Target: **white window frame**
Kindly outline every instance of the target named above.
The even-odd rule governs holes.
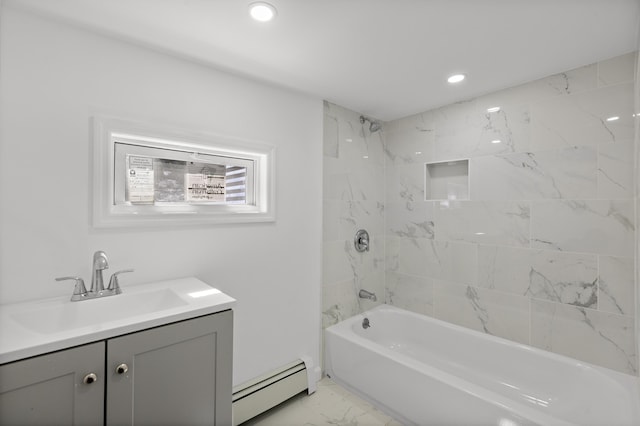
[[[113,117],[95,116],[93,120],[93,226],[97,228],[122,227],[151,227],[165,225],[200,225],[228,223],[275,222],[275,146],[263,142],[249,141],[217,135],[191,132],[159,125],[129,121]],[[252,193],[245,204],[210,203],[142,204],[122,203],[122,192],[125,179],[119,175],[122,171],[122,158],[116,158],[116,143],[133,146],[132,153],[149,151],[160,152],[164,150],[171,154],[167,158],[192,159],[199,162],[213,162],[217,159],[226,158],[239,164],[253,164],[253,170],[248,173],[249,185]]]

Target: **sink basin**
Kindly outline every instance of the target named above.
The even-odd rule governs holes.
[[[21,325],[31,330],[42,334],[55,333],[62,329],[70,330],[79,328],[95,326],[117,319],[124,319],[186,305],[187,303],[169,288],[133,294],[123,293],[119,295],[76,302],[71,302],[13,314],[12,318]]]
[[[0,305],[0,364],[130,333],[231,309],[237,303],[234,299],[194,277],[176,279],[129,286],[124,289],[122,294],[101,298],[71,302],[67,296],[4,305]]]

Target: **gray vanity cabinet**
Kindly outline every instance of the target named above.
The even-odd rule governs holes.
[[[0,425],[24,425],[102,425],[104,420],[104,361],[105,342],[99,342],[7,364],[0,365]]]
[[[215,314],[107,340],[107,425],[231,425],[232,371],[232,311]]]
[[[137,425],[231,425],[232,407],[232,347],[233,313],[229,310],[112,338],[102,341],[6,364],[0,366],[0,425],[105,425],[112,426]]]

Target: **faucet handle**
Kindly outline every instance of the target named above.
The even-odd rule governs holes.
[[[75,280],[75,285],[73,294],[70,301],[76,301],[83,300],[87,295],[87,291],[85,286],[84,281],[81,277],[71,276],[63,277],[55,278],[56,281]]]
[[[134,269],[128,269],[124,270],[121,270],[114,273],[112,275],[109,282],[107,289],[115,292],[115,294],[119,294],[123,292],[122,291],[119,285],[118,279],[118,275],[122,273],[125,273],[134,272]]]

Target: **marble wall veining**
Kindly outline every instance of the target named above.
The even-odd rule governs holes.
[[[508,89],[390,122],[384,125],[386,190],[386,302],[470,328],[632,374],[638,374],[635,328],[635,252],[636,236],[634,170],[634,90],[637,55],[632,53]],[[469,159],[469,199],[424,200],[424,163]],[[491,107],[500,107],[500,111],[488,112]]]
[[[324,124],[324,242],[323,323],[325,327],[371,306],[369,301],[359,307],[356,293],[359,288],[373,289],[384,302],[484,332],[631,374],[638,374],[636,327],[636,201],[634,96],[638,58],[635,52],[465,101],[384,123],[382,131],[372,134],[359,123],[359,113],[325,102]],[[469,196],[444,200],[427,199],[430,191],[425,191],[425,163],[469,160]],[[353,233],[364,226],[372,235],[372,253],[359,254],[353,248]]]
[[[381,132],[370,132],[368,123],[360,124],[360,114],[325,101],[324,106],[323,206],[323,326],[331,325],[384,301],[385,287],[385,247],[384,196],[385,192],[384,163],[385,159],[384,146]],[[362,227],[370,233],[370,252],[361,253],[356,251],[354,245],[355,232]],[[376,293],[379,302],[358,299],[357,294],[361,288]]]

